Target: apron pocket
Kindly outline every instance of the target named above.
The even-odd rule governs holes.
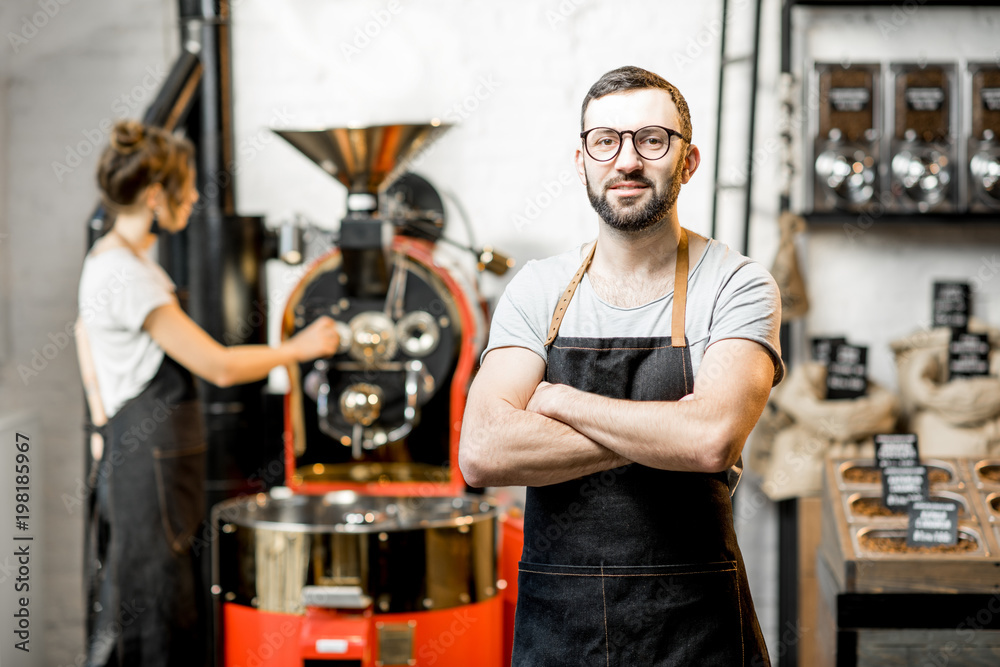
[[[523,562],[519,563],[518,584],[518,596],[515,613],[515,635],[512,667],[605,667],[607,663],[601,578],[600,568],[545,565]]]
[[[744,657],[741,604],[736,561],[703,564],[612,567],[555,566],[520,562],[519,569],[514,666],[562,665],[580,667],[592,665],[668,667],[729,667],[745,664]]]
[[[729,561],[714,563],[643,567],[604,567],[604,584],[607,608],[608,639],[612,665],[654,665],[658,667],[709,666],[730,667],[744,664],[743,627],[737,562]]]
[[[168,450],[153,447],[153,460],[161,520],[166,540],[176,554],[181,554],[187,551],[190,539],[204,518],[205,508],[204,490],[205,458],[206,446],[201,444],[190,448]]]

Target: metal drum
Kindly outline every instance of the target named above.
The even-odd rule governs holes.
[[[219,536],[214,580],[224,601],[271,612],[303,614],[307,607],[372,607],[376,614],[438,610],[484,601],[496,596],[496,509],[489,503],[474,497],[411,497],[362,495],[351,491],[335,491],[324,495],[286,494],[279,489],[267,494],[229,500],[214,507],[213,519]]]

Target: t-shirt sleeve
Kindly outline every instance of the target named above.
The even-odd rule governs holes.
[[[538,283],[534,265],[529,261],[511,281],[500,298],[492,318],[488,343],[481,360],[492,350],[501,347],[520,347],[531,350],[540,356],[543,361],[547,360],[547,352],[544,345],[550,317],[545,317],[545,291]]]
[[[141,329],[148,315],[157,308],[174,301],[175,297],[169,285],[153,273],[151,269],[137,260],[129,262],[118,271],[117,276],[121,291],[109,304],[111,317],[124,328],[135,331]]]
[[[781,359],[780,342],[781,305],[778,287],[769,272],[760,264],[751,261],[744,264],[731,274],[721,289],[714,310],[708,346],[720,340],[736,338],[749,340],[759,343],[770,353],[774,366],[773,386],[780,382],[784,374],[784,367]]]

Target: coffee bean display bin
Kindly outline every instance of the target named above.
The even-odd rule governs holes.
[[[873,459],[828,459],[825,469],[822,530],[817,567],[821,595],[817,636],[830,665],[896,666],[921,665],[977,666],[1000,665],[1000,460],[925,459],[921,463],[928,468],[930,501],[955,501],[959,507],[959,546],[913,549],[906,547],[907,514],[890,514],[881,503],[881,477]]]

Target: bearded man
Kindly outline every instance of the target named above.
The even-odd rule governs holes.
[[[658,75],[632,66],[605,73],[592,87],[583,102],[576,168],[600,220],[597,240],[557,256],[528,263],[509,284],[497,307],[481,368],[471,388],[464,418],[459,461],[466,480],[474,486],[525,485],[524,546],[519,570],[513,665],[517,667],[769,665],[733,526],[731,496],[742,469],[741,449],[783,372],[779,345],[780,301],[776,284],[763,267],[720,243],[681,227],[675,202],[700,165],[688,107],[679,90]]]

